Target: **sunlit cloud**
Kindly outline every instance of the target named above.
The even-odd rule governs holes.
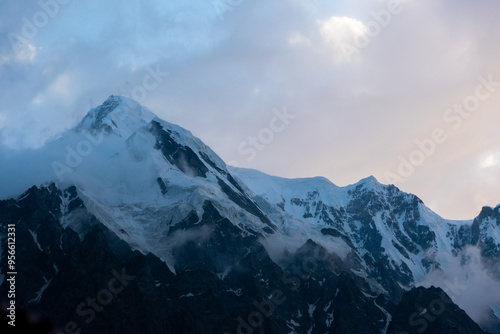
[[[318,20],[319,31],[325,43],[331,50],[334,60],[339,63],[346,62],[346,49],[349,45],[353,45],[356,38],[363,36],[367,33],[367,28],[361,21],[345,16],[334,16],[322,21]]]
[[[500,154],[488,154],[486,157],[481,160],[480,164],[482,168],[486,168],[493,167],[498,165],[500,160]]]

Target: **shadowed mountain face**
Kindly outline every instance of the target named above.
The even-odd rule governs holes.
[[[58,161],[70,161],[55,148],[73,145],[80,159],[45,183],[33,186],[18,197],[0,201],[1,250],[0,293],[2,305],[7,305],[10,285],[7,263],[7,226],[15,225],[16,253],[16,307],[29,315],[50,320],[54,333],[412,333],[483,333],[479,326],[439,288],[413,288],[437,267],[444,271],[450,260],[468,247],[479,247],[482,260],[492,267],[499,261],[500,208],[485,208],[474,221],[446,221],[430,210],[415,196],[369,178],[342,189],[322,178],[288,180],[249,170],[230,168],[208,147],[186,130],[162,120],[133,101],[120,97],[110,97],[103,105],[90,111],[77,127],[43,148]],[[94,143],[92,152],[81,155],[84,141]],[[491,304],[493,330],[498,316]]]
[[[449,297],[443,290],[433,287],[427,289],[421,288],[415,288],[404,294],[402,299],[398,305],[394,308],[392,321],[387,332],[389,334],[401,334],[405,333],[410,334],[424,333],[441,334],[459,334],[482,333],[480,327],[470,319],[464,311],[455,305]]]

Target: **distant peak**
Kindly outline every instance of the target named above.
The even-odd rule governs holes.
[[[88,132],[92,134],[103,133],[109,134],[113,133],[121,137],[127,137],[142,126],[150,122],[156,115],[135,101],[125,97],[112,95],[99,106],[90,110],[80,123],[74,128],[78,132]]]
[[[360,179],[360,183],[367,184],[379,184],[378,180],[373,176],[370,176],[365,178],[361,180]]]
[[[498,205],[498,206],[494,208],[490,206],[483,206],[479,215],[480,217],[487,216],[493,216],[498,213],[499,215],[500,213],[500,205]]]
[[[371,176],[364,178],[359,181],[356,183],[351,185],[351,186],[356,187],[361,187],[369,189],[377,189],[383,185],[380,183],[378,181],[374,176]]]

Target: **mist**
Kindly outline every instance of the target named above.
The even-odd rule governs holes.
[[[58,180],[51,166],[52,162],[58,160],[57,157],[61,152],[54,151],[55,155],[49,154],[44,150],[36,149],[31,149],[17,150],[0,147],[0,200],[18,197],[25,191],[34,185],[38,186],[46,182]]]
[[[434,286],[442,288],[458,306],[464,310],[469,316],[483,328],[490,331],[494,328],[500,328],[500,324],[490,316],[493,309],[497,310],[500,306],[500,280],[494,277],[493,273],[495,268],[484,263],[481,258],[481,251],[478,247],[468,246],[462,250],[458,256],[454,257],[446,267],[442,269],[437,269],[429,273],[422,281],[416,285],[426,287]]]

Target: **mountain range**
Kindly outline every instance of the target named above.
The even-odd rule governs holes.
[[[8,226],[16,226],[16,307],[28,319],[46,319],[52,333],[396,333],[500,333],[500,207],[484,207],[475,219],[464,221],[446,220],[431,210],[417,197],[369,177],[347,187],[339,187],[323,177],[287,179],[252,170],[228,166],[215,152],[187,130],[163,120],[137,102],[121,96],[111,96],[102,105],[89,111],[79,124],[37,150],[8,156],[4,162],[22,171],[14,177],[8,168],[1,174],[0,183],[10,187],[0,202],[1,252],[0,257],[0,293],[3,312],[8,313],[9,270],[7,260]],[[37,168],[28,176],[20,175],[30,163]]]

